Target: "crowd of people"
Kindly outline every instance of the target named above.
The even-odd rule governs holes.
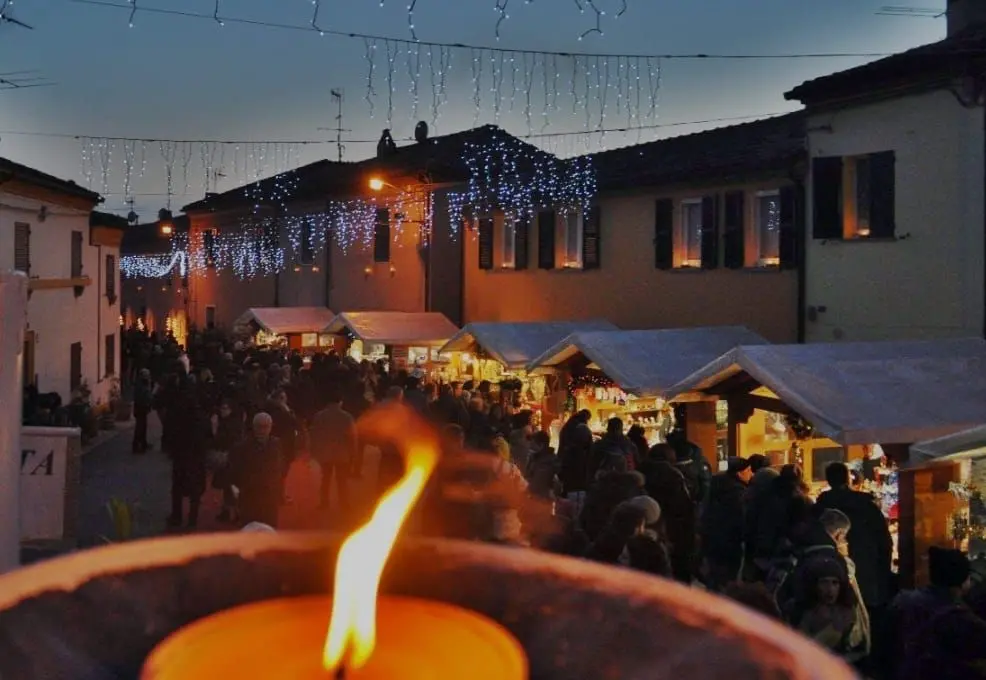
[[[532,428],[532,414],[515,403],[503,403],[489,381],[435,385],[420,375],[326,353],[307,358],[294,351],[231,346],[215,334],[192,335],[187,353],[173,341],[131,331],[127,336],[127,368],[134,385],[134,454],[148,452],[147,417],[154,410],[163,423],[162,447],[173,460],[171,526],[195,526],[207,483],[223,492],[221,520],[235,526],[278,526],[279,509],[293,501],[285,495],[284,479],[297,455],[309,454],[321,467],[321,516],[340,527],[357,522],[376,499],[354,498],[352,481],[364,474],[363,453],[371,445],[381,454],[373,487],[381,494],[403,475],[403,460],[395,442],[367,440],[357,425],[362,414],[379,403],[401,402],[437,429],[442,443],[442,460],[413,516],[410,531],[537,548],[643,571],[723,594],[791,626],[856,666],[868,678],[894,680],[986,678],[986,596],[971,588],[975,568],[961,551],[933,547],[928,554],[931,586],[899,593],[892,568],[892,540],[885,520],[873,497],[854,488],[847,466],[835,462],[826,471],[829,488],[814,501],[797,465],[772,468],[764,455],[728,459],[728,470],[714,475],[702,451],[677,430],[665,442],[650,447],[638,427],[625,432],[619,419],[610,420],[602,438],[592,435],[586,410],[573,414],[561,429],[556,452],[546,434]]]

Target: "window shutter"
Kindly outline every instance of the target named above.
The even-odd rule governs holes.
[[[14,269],[30,275],[30,234],[31,230],[29,225],[25,223],[15,223],[14,265]]]
[[[656,201],[655,214],[655,228],[654,245],[655,265],[656,269],[672,269],[674,262],[674,204],[672,199],[660,199]]]
[[[71,278],[78,278],[82,276],[83,264],[82,260],[83,234],[81,231],[72,231],[71,252]]]
[[[869,155],[870,179],[870,238],[893,238],[895,234],[895,152],[887,151]]]
[[[478,265],[480,269],[489,270],[493,269],[494,233],[494,222],[492,218],[483,218],[478,220]]]
[[[70,390],[73,392],[81,387],[82,379],[82,343],[77,342],[70,345]]]
[[[514,269],[521,270],[527,269],[529,256],[529,242],[530,220],[529,216],[519,220],[515,224],[515,258]]]
[[[373,249],[373,258],[374,262],[386,263],[390,261],[390,248],[391,244],[390,223],[390,213],[388,208],[378,208],[376,212]]]
[[[716,196],[707,196],[702,199],[702,224],[701,251],[702,269],[714,269],[718,267],[719,244],[719,236],[718,201]]]
[[[585,212],[582,223],[583,227],[582,252],[583,269],[598,269],[601,265],[601,252],[600,248],[601,232],[601,207],[595,204]]]
[[[731,269],[742,269],[745,265],[745,229],[746,225],[745,214],[745,193],[741,191],[731,191],[724,194],[724,223],[723,227],[724,253],[724,267]]]
[[[543,211],[538,214],[538,268],[545,269],[555,269],[555,249],[556,217],[555,213],[552,209],[551,211]]]
[[[813,212],[813,223],[812,238],[817,239],[843,239],[842,202],[843,163],[842,157],[821,157],[813,159],[812,164]]]
[[[805,229],[804,188],[802,184],[784,186],[779,190],[780,212],[779,238],[780,269],[795,269],[801,265],[800,249]]]
[[[105,255],[105,270],[104,274],[105,280],[105,293],[107,298],[110,298],[111,302],[116,299],[116,264],[114,255]]]

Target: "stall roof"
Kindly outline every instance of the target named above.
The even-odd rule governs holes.
[[[609,321],[598,319],[582,321],[514,322],[477,322],[468,324],[461,330],[442,348],[442,352],[474,352],[477,347],[486,351],[497,361],[510,369],[522,369],[551,346],[576,332],[585,331],[614,331],[619,329]]]
[[[234,326],[242,326],[253,322],[269,333],[280,335],[320,332],[335,316],[330,309],[323,307],[266,307],[262,308],[250,308],[234,321]]]
[[[736,348],[684,379],[667,392],[669,399],[692,391],[711,392],[734,376],[743,374],[774,392],[788,406],[810,421],[820,433],[843,444],[892,443],[905,444],[945,435],[977,425],[986,417],[986,340],[971,338],[952,340],[779,345]]]
[[[914,444],[910,447],[910,458],[906,466],[913,467],[935,460],[953,457],[981,457],[986,456],[986,425],[981,425],[970,429],[960,431],[950,435]]]
[[[557,366],[580,353],[598,367],[603,373],[625,391],[640,397],[659,396],[669,387],[722,354],[737,346],[767,343],[763,338],[744,327],[733,326],[681,329],[586,332],[577,332],[557,343],[529,364],[529,369]]]
[[[386,345],[413,345],[442,346],[460,330],[443,314],[435,312],[410,313],[404,312],[373,312],[344,312],[335,317],[324,329],[324,333],[340,333],[346,328],[362,341]]]

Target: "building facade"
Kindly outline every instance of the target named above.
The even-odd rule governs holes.
[[[123,221],[117,217],[92,211],[101,200],[100,196],[75,184],[0,158],[0,267],[24,271],[30,278],[24,353],[24,383],[35,385],[41,393],[57,392],[66,404],[76,392],[88,390],[93,404],[108,401],[119,371],[120,344],[119,263]]]
[[[807,341],[922,339],[983,335],[986,318],[986,211],[984,207],[984,171],[986,138],[983,102],[986,95],[986,81],[968,75],[983,72],[986,37],[986,4],[969,0],[951,0],[948,7],[949,35],[942,41],[805,83],[786,95],[807,105],[809,168],[804,320]]]
[[[580,215],[541,211],[528,225],[505,225],[501,215],[477,226],[465,241],[465,321],[522,321],[604,318],[625,329],[744,325],[774,342],[798,341],[800,232],[803,228],[803,194],[799,178],[804,166],[804,133],[800,116],[794,114],[601,153],[593,157],[600,189],[592,207]]]

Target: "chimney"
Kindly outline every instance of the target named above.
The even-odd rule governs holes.
[[[986,27],[986,0],[947,0],[946,16],[947,22],[947,33],[949,37],[972,27]]]

